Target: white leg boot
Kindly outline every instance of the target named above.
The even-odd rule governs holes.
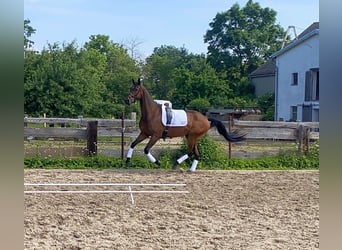
[[[196,169],[198,162],[198,160],[194,159],[194,162],[193,160],[192,164],[190,168],[190,172],[194,172]]]

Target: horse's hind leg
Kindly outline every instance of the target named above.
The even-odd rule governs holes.
[[[144,135],[146,134],[140,133],[136,139],[135,139],[130,146],[130,148],[128,149],[126,161],[126,166],[130,166],[130,163],[131,159],[134,149],[135,146],[147,138],[148,136]]]
[[[195,171],[198,163],[199,157],[199,152],[197,147],[197,143],[198,139],[193,137],[187,137],[188,143],[188,150],[186,154],[177,159],[173,166],[174,171],[176,168],[177,170],[178,165],[182,163],[182,162],[190,157],[194,154],[194,161],[193,161],[191,166],[190,171],[193,172]]]
[[[180,164],[184,161],[189,158],[189,154],[187,153],[185,154],[176,160],[176,161],[173,165],[172,169],[175,170],[177,169],[179,164]]]
[[[194,146],[193,153],[194,151],[194,159],[190,168],[190,172],[194,172],[196,169],[199,159],[199,153],[197,144],[197,140]]]
[[[181,163],[189,158],[193,153],[193,145],[191,143],[191,139],[190,141],[187,135],[186,137],[188,145],[188,149],[187,153],[182,156],[176,160],[172,167],[173,170],[176,170]]]

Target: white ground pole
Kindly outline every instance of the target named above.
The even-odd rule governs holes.
[[[167,184],[159,183],[24,183],[24,186],[38,187],[47,186],[67,186],[71,187],[72,186],[79,186],[77,187],[84,186],[128,186],[128,190],[24,190],[24,194],[71,194],[99,193],[105,194],[112,193],[129,193],[131,200],[132,204],[135,204],[134,200],[133,193],[176,193],[190,193],[185,190],[132,190],[131,186],[148,186],[171,187],[185,187],[187,184],[179,183],[165,183]]]

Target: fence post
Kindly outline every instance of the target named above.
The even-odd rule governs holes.
[[[303,125],[301,124],[299,124],[298,129],[298,144],[299,142],[298,147],[298,152],[301,153],[302,151],[303,135]]]
[[[300,124],[298,128],[298,139],[299,143],[298,148],[298,152],[301,153],[307,154],[309,150],[309,140],[310,128],[302,124]]]
[[[304,126],[303,133],[304,131],[303,135],[304,133],[303,140],[303,148],[304,154],[307,154],[309,151],[309,142],[310,128],[306,126]]]
[[[88,156],[92,156],[97,154],[97,133],[98,121],[89,121],[87,125],[87,154]]]
[[[26,123],[25,121],[28,117],[28,115],[26,114],[24,114],[24,122],[24,127],[27,127],[28,123],[27,125],[27,121]]]
[[[233,113],[229,113],[229,120],[228,127],[228,131],[231,132],[233,124],[232,125],[233,121],[233,115],[234,115]],[[232,143],[229,141],[228,143],[229,159],[231,159],[231,149]]]
[[[121,159],[124,159],[124,139],[125,125],[124,121],[125,117],[124,119],[125,114],[126,113],[122,112],[121,117]]]

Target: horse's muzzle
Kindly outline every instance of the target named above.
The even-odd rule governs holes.
[[[131,103],[129,99],[125,99],[125,104],[130,105]]]

